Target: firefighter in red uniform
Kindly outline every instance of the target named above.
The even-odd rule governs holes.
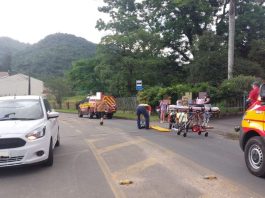
[[[247,108],[251,106],[258,100],[259,92],[259,84],[258,82],[254,82],[252,85],[252,90],[250,92],[247,100],[246,103]]]

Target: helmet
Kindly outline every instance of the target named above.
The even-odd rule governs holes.
[[[255,80],[252,84],[252,86],[259,86],[259,83],[256,81]]]

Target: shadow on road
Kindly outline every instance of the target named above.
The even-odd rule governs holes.
[[[28,165],[12,167],[1,167],[0,170],[0,178],[11,177],[17,176],[20,175],[26,175],[39,173],[46,170],[46,169],[50,167],[43,167],[43,166],[39,164],[34,164],[36,165]]]

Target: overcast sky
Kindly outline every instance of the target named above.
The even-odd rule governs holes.
[[[73,34],[77,36],[82,37],[94,43],[99,43],[101,38],[104,34],[104,32],[99,32],[95,27],[97,19],[102,18],[107,20],[107,16],[97,11],[97,7],[103,5],[102,0],[0,0],[0,37],[4,36],[26,43],[35,43],[47,36],[47,35],[57,33],[64,33]]]

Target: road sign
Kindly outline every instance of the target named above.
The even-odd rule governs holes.
[[[142,82],[142,80],[136,80],[136,90],[139,91],[143,89]]]

